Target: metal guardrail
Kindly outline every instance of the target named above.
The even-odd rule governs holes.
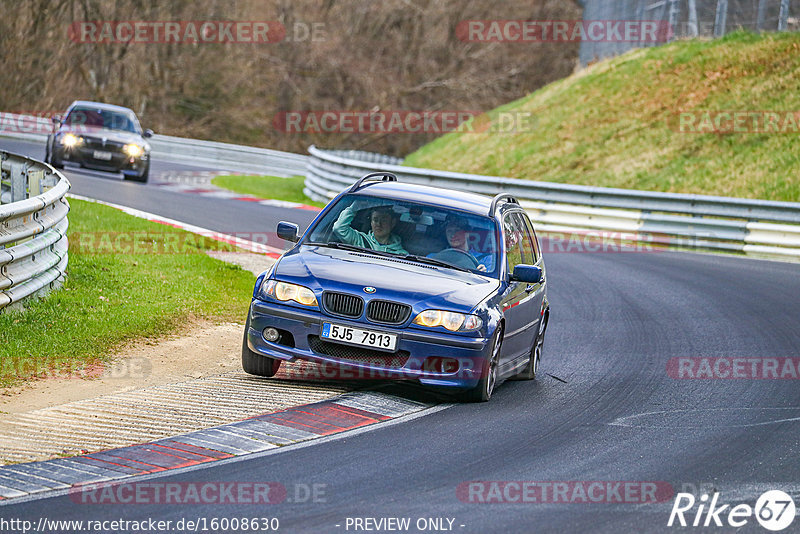
[[[166,136],[153,136],[153,154],[163,159],[187,163],[208,163],[246,172],[271,172],[278,175],[306,174],[305,193],[316,200],[327,201],[366,173],[382,170],[391,171],[406,181],[491,195],[504,191],[516,195],[531,215],[541,232],[551,234],[599,233],[604,240],[610,233],[617,240],[650,243],[657,245],[693,249],[710,249],[773,256],[800,258],[800,203],[781,202],[723,197],[652,192],[543,182],[404,167],[399,158],[360,151],[325,151],[312,146],[307,156],[265,149]],[[27,129],[48,131],[49,119],[28,117]],[[20,131],[11,136],[43,140],[47,134]],[[4,113],[5,118],[23,117]],[[10,135],[1,128],[0,135]]]
[[[68,245],[67,236],[69,205],[65,197],[71,185],[65,176],[45,163],[23,156],[0,151],[0,247],[0,310],[36,294],[41,294],[62,284],[68,260]]]
[[[268,149],[156,134],[149,141],[152,147],[152,155],[164,161],[197,165],[212,165],[216,168],[223,167],[227,170],[249,173],[270,174],[286,177],[304,174],[308,156],[299,154]],[[52,128],[52,123],[49,118],[7,113],[0,113],[2,117],[0,124],[0,136],[44,142]]]
[[[283,177],[304,175],[308,157],[304,155],[261,148],[161,135],[154,135],[151,139],[152,155],[167,161],[191,164],[222,165],[232,170],[261,174],[268,173]]]
[[[596,234],[601,239],[610,235],[618,240],[689,249],[709,249],[762,255],[800,258],[800,203],[770,201],[699,195],[674,194],[543,182],[432,170],[401,166],[398,158],[357,151],[323,150],[311,145],[305,184],[305,194],[319,201],[327,201],[368,172],[389,171],[405,181],[489,195],[505,192],[515,195],[526,209],[541,232],[548,234]]]

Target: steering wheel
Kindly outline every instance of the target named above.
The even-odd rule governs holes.
[[[433,255],[435,259],[447,262],[465,268],[474,269],[478,267],[479,263],[477,259],[473,255],[466,251],[454,248],[447,248]]]

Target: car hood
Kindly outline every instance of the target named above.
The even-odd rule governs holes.
[[[105,138],[109,141],[123,143],[134,143],[145,146],[149,146],[142,136],[136,133],[119,130],[113,130],[99,127],[81,126],[64,126],[58,132],[65,133],[69,132],[86,137],[96,138],[101,139]]]
[[[498,287],[498,280],[470,273],[393,258],[316,246],[306,245],[292,251],[283,256],[273,272],[276,279],[301,284],[316,291],[325,290],[347,292],[367,298],[383,299],[407,303],[419,310],[428,307],[440,307],[456,311],[469,312]],[[375,287],[374,293],[365,293],[364,287]]]

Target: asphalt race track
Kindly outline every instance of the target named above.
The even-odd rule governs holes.
[[[155,184],[160,173],[217,170],[176,163],[155,160],[151,162],[150,184],[142,184],[123,180],[122,175],[67,166],[63,170],[73,186],[69,193],[127,206],[209,229],[229,233],[270,232],[274,238],[277,221],[291,218],[304,229],[313,218],[314,212],[276,207],[266,210],[261,206],[255,206],[245,202],[205,197],[200,195],[183,194],[164,190]],[[44,160],[44,143],[0,138],[0,148],[39,159]],[[219,209],[226,204],[229,209]]]
[[[149,482],[279,482],[287,488],[289,500],[273,505],[232,504],[208,505],[87,505],[64,495],[0,507],[0,517],[30,519],[150,519],[277,517],[283,532],[354,532],[352,518],[410,518],[411,532],[417,532],[417,519],[452,518],[452,531],[467,533],[502,532],[669,532],[680,528],[667,526],[675,494],[660,503],[612,502],[583,503],[573,495],[570,502],[472,503],[462,483],[488,481],[577,482],[661,482],[677,492],[687,488],[719,493],[719,504],[754,503],[765,490],[783,489],[800,505],[800,388],[797,379],[686,379],[673,378],[667,370],[670,358],[800,358],[800,265],[735,257],[671,252],[629,253],[552,253],[545,255],[552,311],[541,369],[547,374],[532,382],[506,382],[487,404],[460,404],[419,417],[253,457],[155,478]],[[123,204],[218,231],[270,231],[280,218],[306,224],[314,213],[205,198],[68,170],[74,193]],[[44,152],[36,143],[0,140],[0,147],[41,158]],[[315,499],[297,499],[296,491],[314,484],[324,492]],[[765,532],[753,516],[740,532]],[[401,395],[423,395],[415,388],[398,388]],[[153,162],[153,174],[169,166]],[[696,505],[686,517],[694,520]]]

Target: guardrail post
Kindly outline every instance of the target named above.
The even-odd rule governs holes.
[[[30,170],[27,172],[28,178],[28,192],[29,198],[37,196],[41,194],[42,190],[42,180],[44,176],[44,170]]]
[[[27,190],[26,177],[24,167],[22,164],[11,164],[11,203],[15,202],[27,199],[26,188]]]
[[[757,8],[757,12],[756,31],[759,32],[763,30],[765,17],[766,6],[767,0],[759,0]]]
[[[668,41],[672,41],[676,38],[677,34],[677,27],[678,19],[680,15],[680,7],[679,0],[670,0],[668,20],[669,20]]]
[[[728,0],[718,0],[717,2],[714,32],[714,37],[717,38],[724,36],[726,32],[726,23],[728,7]]]
[[[696,0],[688,0],[688,35],[693,38],[698,36],[698,22],[697,15]]]
[[[789,6],[789,0],[781,0],[779,17],[778,26],[778,31],[785,31],[787,27],[788,16]]]

